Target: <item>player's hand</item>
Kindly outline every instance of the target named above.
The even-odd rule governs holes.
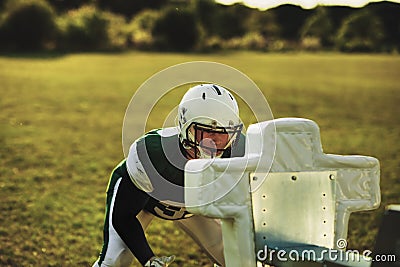
[[[175,256],[173,255],[171,256],[166,256],[156,257],[152,257],[145,265],[145,267],[167,267],[175,260]]]

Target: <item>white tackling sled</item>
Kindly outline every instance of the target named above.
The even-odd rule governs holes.
[[[296,118],[283,118],[249,125],[246,135],[246,151],[244,157],[225,159],[201,159],[188,161],[185,168],[185,201],[189,211],[195,214],[221,219],[223,235],[225,260],[227,267],[258,266],[265,264],[280,266],[322,266],[313,264],[331,261],[329,253],[324,254],[322,250],[345,251],[349,217],[352,212],[376,209],[380,203],[380,189],[379,185],[380,169],[378,159],[366,156],[343,156],[323,153],[318,125],[311,120]],[[347,266],[357,266],[353,263]],[[341,260],[337,256],[335,261]]]

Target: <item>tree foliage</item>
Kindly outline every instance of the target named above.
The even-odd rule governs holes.
[[[2,40],[2,46],[8,49],[15,50],[40,50],[49,45],[54,38],[56,31],[55,14],[51,6],[42,0],[10,0],[5,5],[5,12],[0,23],[0,36]]]
[[[384,37],[382,41],[382,49],[386,51],[396,50],[400,52],[400,6],[399,4],[387,2],[387,3],[382,4],[374,6],[373,10],[375,15],[380,19],[383,25]]]
[[[325,7],[318,7],[313,15],[309,16],[301,28],[300,33],[302,39],[309,38],[317,38],[322,46],[331,46],[333,42],[334,35],[334,31],[333,24],[330,17],[328,13],[328,9]]]
[[[108,10],[108,11],[123,15],[127,18],[129,18],[143,10],[148,9],[158,9],[165,6],[168,1],[166,0],[111,0],[113,1],[107,0],[94,0],[97,5],[102,9]]]
[[[105,12],[100,10],[94,6],[90,5],[86,5],[74,10],[68,12],[58,19],[58,25],[60,30],[59,39],[59,47],[65,50],[80,51],[103,50],[113,50],[126,47],[127,37],[124,18],[109,12]]]
[[[186,51],[190,50],[194,48],[199,38],[200,33],[197,21],[195,20],[193,12],[190,10],[185,8],[181,9],[171,7],[164,11],[160,17],[155,23],[152,33],[155,39],[155,44],[157,48],[163,50]]]
[[[46,0],[59,14],[66,12],[69,10],[74,10],[80,8],[81,6],[93,4],[95,0]]]
[[[279,38],[281,29],[280,25],[276,22],[276,14],[273,12],[251,12],[247,18],[246,21],[246,31],[249,32],[256,32],[268,39],[274,39]]]
[[[73,50],[77,51],[86,50],[97,50],[104,49],[105,44],[108,42],[107,29],[106,31],[107,22],[100,11],[93,6],[83,6],[78,9],[70,11],[60,18],[58,22],[61,32],[59,42],[60,40],[60,46],[67,50]]]
[[[380,49],[380,44],[384,37],[384,32],[382,23],[380,19],[376,16],[367,10],[359,10],[351,15],[343,21],[343,23],[338,32],[336,40],[336,44],[339,50],[350,52],[360,51],[365,52],[378,52]]]
[[[360,9],[335,6],[323,7],[307,10],[291,5],[284,5],[264,11],[250,8],[240,4],[227,6],[218,4],[213,0],[114,0],[0,0],[0,27],[1,49],[25,50],[58,49],[75,51],[129,49],[129,48],[183,51],[205,51],[223,49],[255,49],[265,51],[282,51],[300,49],[354,51],[391,52],[400,50],[400,5],[386,2],[370,4]]]
[[[141,49],[149,49],[154,48],[153,30],[162,13],[156,10],[147,9],[140,12],[140,13],[133,17],[128,26],[129,39],[133,47]]]
[[[303,9],[297,6],[289,5],[282,5],[272,10],[275,14],[276,18],[276,22],[281,28],[280,34],[281,38],[291,41],[295,41],[299,40],[300,36],[300,31],[302,26],[306,20],[308,16],[312,13],[312,11]]]

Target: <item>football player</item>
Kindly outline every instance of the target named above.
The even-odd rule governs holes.
[[[184,207],[184,167],[188,160],[199,158],[235,157],[244,155],[244,146],[245,142],[237,103],[234,97],[227,89],[215,84],[200,84],[189,89],[182,98],[178,108],[178,126],[150,131],[135,141],[130,147],[128,156],[112,172],[107,191],[105,220],[104,227],[104,243],[99,257],[93,266],[130,266],[134,256],[145,267],[160,267],[167,266],[174,260],[174,256],[156,256],[149,245],[145,235],[145,230],[154,216],[172,221],[192,238],[206,253],[214,263],[224,266],[223,246],[221,228],[218,220],[191,214]]]

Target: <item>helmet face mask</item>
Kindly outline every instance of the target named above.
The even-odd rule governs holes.
[[[241,124],[234,126],[223,127],[225,126],[219,126],[215,123],[211,123],[211,125],[198,122],[192,122],[186,129],[186,135],[188,138],[184,140],[184,146],[192,150],[194,158],[210,158],[221,157],[224,152],[232,146],[236,144],[240,136],[242,129],[243,125]]]
[[[190,158],[208,158],[221,157],[224,152],[237,142],[243,126],[239,117],[239,109],[236,100],[230,92],[221,86],[213,84],[200,84],[191,88],[186,92],[181,101],[178,108],[178,118],[180,134],[180,141]]]

